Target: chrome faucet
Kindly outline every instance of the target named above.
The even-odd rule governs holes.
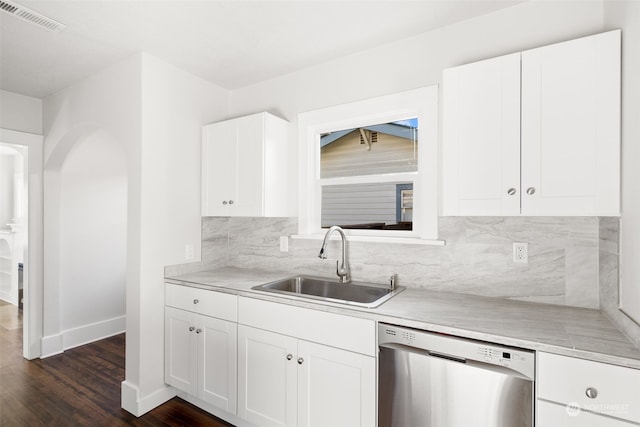
[[[338,275],[340,283],[349,283],[348,268],[346,253],[346,237],[344,232],[342,228],[338,226],[331,226],[327,232],[324,238],[323,243],[318,256],[322,259],[327,259],[326,251],[326,247],[330,236],[335,230],[340,234],[342,247],[342,253],[341,262],[338,266],[339,261],[336,261],[336,274]]]

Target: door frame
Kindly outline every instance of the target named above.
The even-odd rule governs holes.
[[[24,291],[23,324],[23,357],[30,360],[40,357],[41,351],[43,300],[43,136],[9,129],[0,128],[0,142],[8,144],[26,147],[27,157],[27,168],[24,173],[27,177],[27,198],[28,202],[27,221],[27,249],[24,256],[25,269],[24,274],[25,280]]]

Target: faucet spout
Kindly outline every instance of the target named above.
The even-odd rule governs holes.
[[[336,261],[336,273],[338,276],[341,283],[349,283],[349,271],[347,258],[346,253],[346,236],[342,228],[338,226],[331,226],[325,235],[322,246],[319,252],[318,256],[322,259],[327,259],[327,245],[329,241],[330,235],[334,232],[338,232],[341,238],[341,261]]]

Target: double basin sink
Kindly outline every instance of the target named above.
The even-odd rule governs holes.
[[[357,282],[343,283],[320,278],[305,276],[296,276],[253,287],[252,289],[277,294],[305,298],[327,302],[344,304],[368,308],[375,308],[405,289],[401,287],[392,288],[388,286]]]

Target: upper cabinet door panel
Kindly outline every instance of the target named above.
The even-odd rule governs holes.
[[[264,114],[243,117],[236,119],[237,129],[238,161],[236,165],[236,186],[233,215],[238,216],[261,216],[263,212],[263,169],[264,131]]]
[[[443,182],[443,215],[517,215],[520,211],[519,189],[520,181],[520,54],[518,53],[444,70],[444,79]]]
[[[227,121],[204,126],[203,131],[202,160],[202,216],[222,216],[229,215],[229,209],[228,201],[235,197],[236,173],[238,158],[237,127],[234,121]]]
[[[620,30],[522,52],[522,215],[619,215],[620,161]]]

